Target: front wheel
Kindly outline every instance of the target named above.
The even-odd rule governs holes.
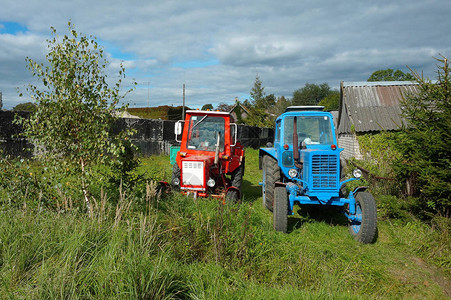
[[[157,199],[160,199],[166,194],[167,190],[166,186],[165,186],[161,184],[156,187],[155,192]]]
[[[225,199],[226,204],[234,204],[238,202],[239,202],[240,198],[239,197],[239,193],[238,191],[233,189],[229,189],[227,192],[226,197],[226,201]]]
[[[274,188],[274,202],[273,217],[273,221],[274,229],[281,232],[285,233],[287,232],[288,210],[288,199],[287,192],[286,188],[282,186],[279,186]]]
[[[371,243],[375,241],[377,233],[377,210],[376,203],[374,197],[370,193],[366,192],[358,192],[355,197],[356,203],[356,217],[360,220],[352,220],[349,226],[349,233],[353,236],[355,240],[365,244]]]
[[[177,163],[174,163],[173,168],[171,179],[171,186],[172,190],[177,192],[180,191],[181,177],[181,171]],[[179,182],[178,183],[178,184],[175,183]]]

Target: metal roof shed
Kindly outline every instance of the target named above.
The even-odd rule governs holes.
[[[338,134],[351,132],[351,125],[353,124],[356,132],[360,133],[371,132],[377,132],[383,130],[399,130],[401,125],[405,122],[401,116],[401,102],[408,94],[418,94],[418,83],[409,81],[383,81],[381,82],[341,82],[340,95],[340,102],[338,126]]]
[[[360,158],[359,148],[356,144],[356,134],[373,133],[383,130],[399,130],[401,125],[406,123],[401,114],[401,103],[403,99],[409,95],[414,95],[418,93],[419,89],[418,83],[410,81],[383,81],[379,82],[341,82],[340,93],[340,104],[337,131],[340,146],[345,148],[344,156]],[[350,145],[350,139],[354,139]],[[354,148],[350,150],[346,148]]]

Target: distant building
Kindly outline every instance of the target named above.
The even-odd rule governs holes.
[[[340,107],[339,109],[337,131],[339,147],[343,148],[342,157],[346,159],[353,157],[359,159],[363,159],[357,139],[358,135],[369,133],[376,133],[382,130],[392,131],[399,130],[405,122],[401,115],[401,102],[408,94],[418,94],[418,83],[409,81],[384,81],[382,82],[341,82],[340,93]]]
[[[248,109],[243,105],[239,102],[238,98],[235,99],[235,104],[231,107],[229,112],[233,117],[235,121],[242,120],[246,118],[250,113]]]

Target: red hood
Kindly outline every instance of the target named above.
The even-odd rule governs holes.
[[[181,161],[201,161],[205,162],[205,165],[210,165],[214,163],[214,157],[209,156],[197,155],[191,155],[187,154],[185,157],[181,157]]]

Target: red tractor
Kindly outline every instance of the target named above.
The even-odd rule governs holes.
[[[173,167],[171,186],[173,190],[178,191],[198,197],[214,197],[222,199],[224,203],[238,201],[241,197],[242,179],[245,167],[244,148],[237,140],[237,125],[232,122],[232,117],[229,113],[210,111],[188,110],[184,121],[178,121],[175,125],[176,141],[181,142],[180,149],[177,153]]]

